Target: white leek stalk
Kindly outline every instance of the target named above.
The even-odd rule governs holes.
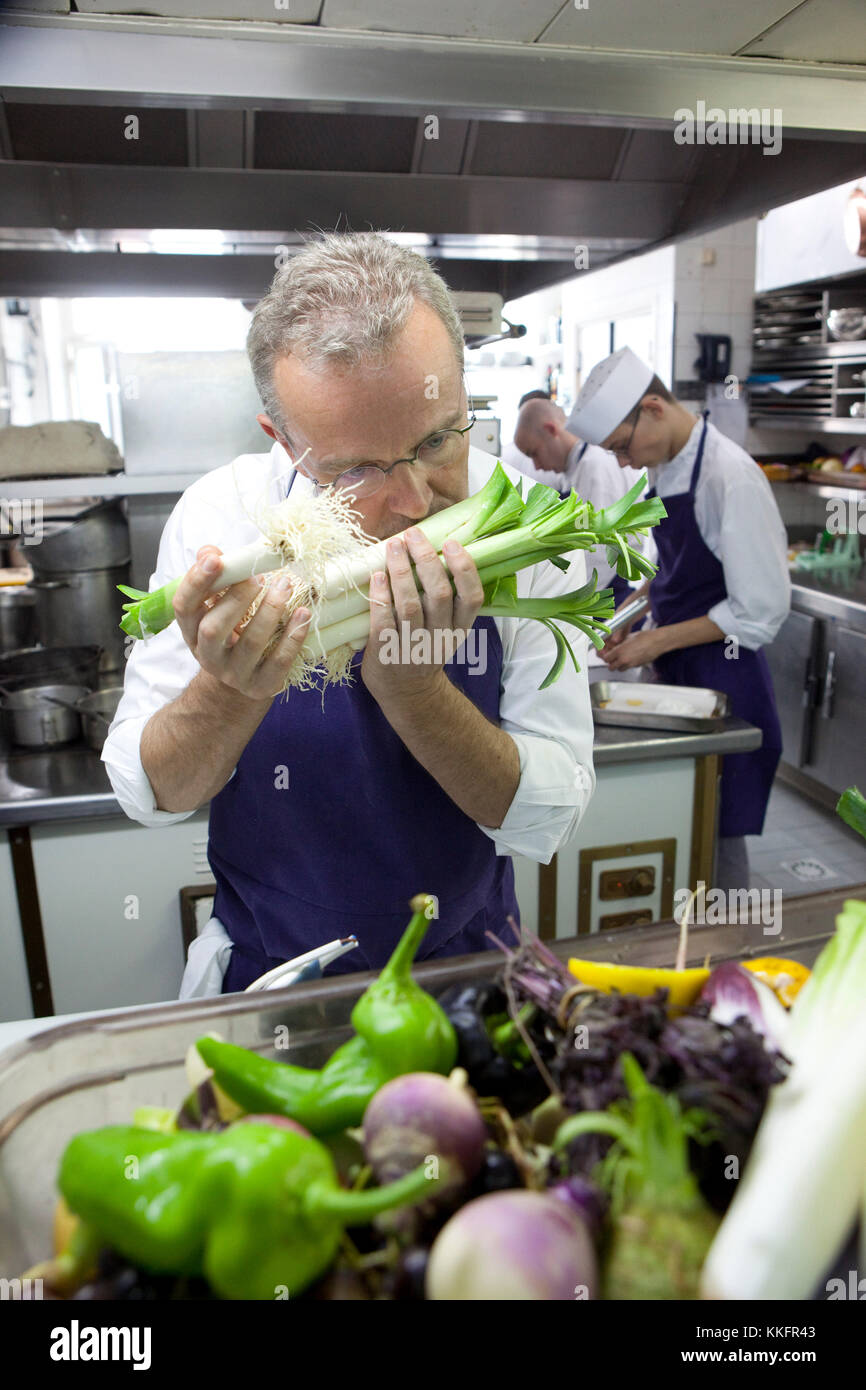
[[[811,977],[793,1004],[787,1050],[794,1064],[786,1080],[772,1088],[743,1176],[702,1271],[702,1293],[705,1298],[807,1300],[840,1252],[862,1209],[866,1174],[866,903],[847,901],[837,921],[836,934],[821,953]]]

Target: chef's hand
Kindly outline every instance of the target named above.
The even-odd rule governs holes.
[[[445,566],[428,538],[415,527],[405,533],[406,543],[398,536],[387,542],[388,573],[374,573],[370,581],[371,628],[360,673],[365,685],[380,705],[406,703],[431,695],[443,678],[443,666],[462,645],[483,603],[483,587],[473,560],[458,542],[446,542],[443,553],[457,590],[454,594]],[[410,567],[414,561],[420,592]]]
[[[599,653],[611,670],[625,670],[649,664],[670,648],[667,642],[665,628],[657,628],[628,635],[613,644],[610,638]],[[612,635],[620,637],[618,633]]]
[[[196,562],[183,578],[173,600],[174,612],[184,640],[204,671],[227,686],[254,701],[269,701],[283,689],[285,677],[306,639],[310,615],[307,609],[298,609],[268,655],[263,653],[277,631],[291,590],[291,581],[270,584],[252,619],[240,630],[244,617],[262,587],[257,579],[250,579],[213,594],[221,567],[221,552],[216,546],[204,546],[197,551]]]
[[[606,660],[609,654],[625,640],[631,632],[634,624],[646,616],[646,609],[643,613],[638,613],[628,622],[609,635],[600,651],[601,656]],[[648,592],[648,585],[645,585],[631,594],[616,608],[614,616],[633,603],[637,598],[645,596]]]

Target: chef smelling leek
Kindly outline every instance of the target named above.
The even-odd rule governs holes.
[[[135,647],[127,663],[124,695],[102,755],[123,811],[150,827],[175,823],[209,802],[208,857],[216,885],[212,918],[192,946],[181,995],[239,991],[284,960],[353,933],[361,944],[328,972],[381,968],[404,928],[405,903],[424,885],[438,900],[418,960],[490,949],[488,933],[518,913],[512,854],[547,862],[575,832],[593,791],[591,708],[585,672],[566,662],[557,682],[541,689],[556,654],[551,632],[540,623],[485,613],[483,582],[473,557],[459,541],[444,540],[443,558],[420,528],[480,492],[491,477],[492,460],[469,443],[472,414],[465,388],[463,331],[446,286],[426,259],[371,232],[314,238],[282,267],[252,316],[247,349],[264,410],[258,415],[270,452],[244,455],[209,471],[183,494],[164,530],[151,590],[177,578],[170,625]],[[350,495],[365,534],[387,544],[360,602],[366,645],[351,654],[347,683],[283,693],[287,677],[306,641],[314,613],[302,606],[281,626],[289,592],[272,585],[245,622],[260,587],[251,578],[214,592],[224,555],[244,545],[262,546],[255,508],[260,499],[300,514],[317,496]],[[516,574],[517,597],[558,601],[588,580],[582,554],[559,569],[544,557]],[[471,666],[434,638],[474,630],[484,658]],[[402,635],[404,622],[428,659],[391,661],[389,634]]]
[[[786,534],[770,488],[755,460],[713,426],[706,411],[700,419],[678,403],[648,365],[625,347],[598,364],[589,375],[571,417],[569,426],[583,438],[610,449],[623,467],[650,470],[651,492],[663,499],[668,515],[653,532],[658,554],[659,573],[638,592],[647,592],[654,626],[635,634],[628,624],[610,637],[602,653],[613,673],[650,665],[657,679],[665,683],[713,688],[728,694],[731,713],[760,728],[764,739],[758,751],[724,757],[721,790],[717,887],[748,887],[749,873],[745,836],[761,834],[768,800],[781,750],[781,735],[769,667],[762,648],[773,640],[791,607]]]

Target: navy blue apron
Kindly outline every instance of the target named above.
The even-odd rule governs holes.
[[[211,802],[208,857],[217,884],[213,911],[234,942],[222,992],[240,991],[271,967],[333,939],[355,933],[361,945],[328,967],[328,975],[382,968],[410,917],[409,900],[421,891],[438,898],[438,917],[433,918],[417,957],[421,960],[491,949],[486,930],[501,933],[510,914],[519,922],[511,856],[497,856],[494,843],[450,798],[401,741],[360,679],[361,651],[352,660],[352,685],[307,691],[278,696],[242,754],[233,777]],[[493,618],[477,618],[468,655],[487,657],[474,663],[456,656],[445,668],[449,678],[494,724],[498,724],[503,647]]]
[[[738,643],[736,658],[724,656],[729,644],[721,640],[662,654],[653,664],[659,681],[670,684],[708,687],[725,692],[729,697],[730,713],[760,728],[764,737],[761,748],[750,753],[725,756],[722,761],[719,837],[760,834],[782,745],[781,733],[769,667],[763,650],[751,651]],[[727,597],[723,567],[703,541],[695,517],[695,492],[699,481],[707,430],[707,411],[688,491],[663,499],[668,516],[653,529],[660,567],[650,586],[650,607],[656,626],[665,626],[707,615],[710,609]],[[654,488],[646,495],[657,496]]]

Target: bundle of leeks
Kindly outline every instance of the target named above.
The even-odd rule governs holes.
[[[517,598],[515,576],[519,570],[547,560],[566,571],[566,554],[606,546],[609,562],[629,581],[653,575],[655,568],[629,541],[642,537],[667,514],[659,498],[639,500],[646,481],[644,476],[619,502],[598,511],[572,493],[563,500],[554,489],[535,483],[525,499],[498,462],[482,490],[416,524],[440,554],[447,539],[457,540],[474,560],[484,587],[483,616],[538,619],[553,633],[556,657],[541,689],[557,680],[568,658],[579,669],[572,647],[558,625],[568,622],[600,649],[615,607],[611,590],[598,590],[596,573],[577,591],[543,599]],[[328,492],[260,509],[255,519],[263,538],[225,557],[216,584],[219,591],[251,577],[289,570],[295,583],[285,611],[285,621],[301,605],[312,612],[307,642],[286,679],[286,687],[306,688],[315,682],[334,683],[345,679],[354,651],[364,644],[370,629],[369,581],[374,571],[386,569],[385,542],[372,541],[362,530],[349,498]],[[149,594],[119,586],[131,601],[125,604],[121,629],[137,638],[150,638],[174,621],[172,602],[180,582],[179,577]]]

